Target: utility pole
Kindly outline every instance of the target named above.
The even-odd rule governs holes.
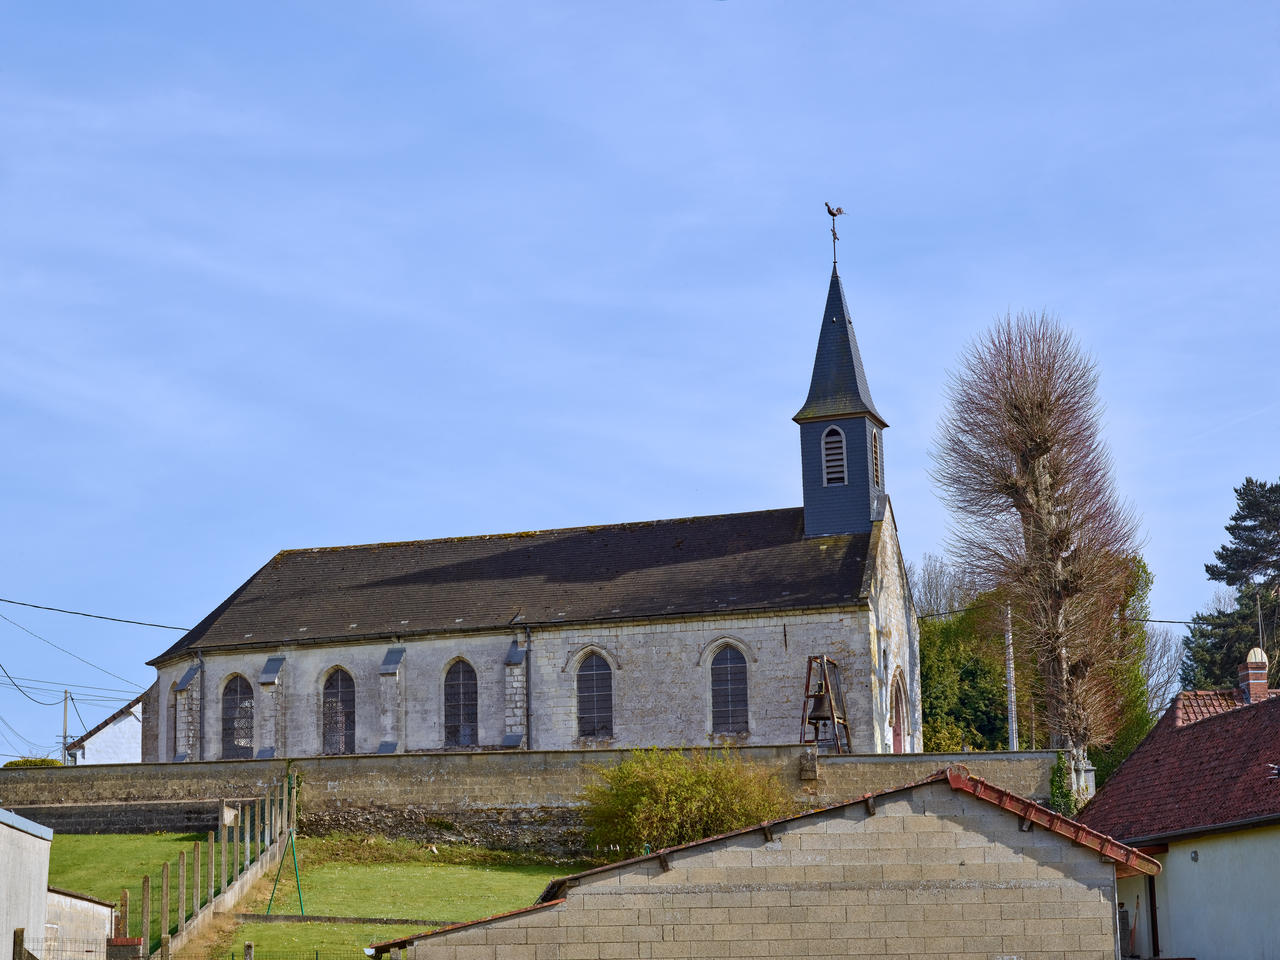
[[[1017,751],[1019,743],[1017,724],[1017,710],[1013,650],[1013,640],[1011,618],[1011,606],[1006,603],[1005,634],[1005,651],[1008,721],[1008,750]]]
[[[67,747],[68,739],[68,712],[69,690],[64,689],[62,742],[62,761],[65,765],[68,761]]]

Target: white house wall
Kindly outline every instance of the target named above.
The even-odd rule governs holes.
[[[106,727],[83,742],[82,747],[76,751],[76,764],[135,763],[140,761],[142,749],[142,733],[141,706],[136,706],[129,712],[118,718]]]
[[[0,960],[12,960],[13,930],[23,928],[28,942],[35,941],[37,946],[44,936],[47,902],[48,866],[52,831],[5,810],[0,810]]]
[[[1195,957],[1199,960],[1280,960],[1280,885],[1277,865],[1280,861],[1280,825],[1211,835],[1170,843],[1168,853],[1156,856],[1164,868],[1155,881],[1160,955],[1167,957]]]

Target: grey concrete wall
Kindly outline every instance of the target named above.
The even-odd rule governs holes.
[[[106,939],[112,936],[112,926],[115,910],[111,905],[85,899],[49,889],[47,896],[47,911],[44,938],[45,946],[44,955],[50,957],[67,956],[73,953],[86,953],[85,947],[89,941],[100,945],[99,956],[104,952]]]
[[[771,840],[762,830],[670,854],[665,866],[654,858],[585,877],[567,890],[562,904],[421,938],[408,949],[413,960],[598,960],[620,958],[772,956],[816,960],[849,956],[958,958],[1009,957],[1031,960],[1114,960],[1114,868],[1091,851],[1046,830],[1019,831],[1019,817],[939,782],[879,803],[873,815],[861,804],[778,826]]]
[[[558,844],[571,847],[580,840],[579,796],[598,766],[617,764],[627,750],[518,751],[309,758],[289,764],[302,778],[300,814],[303,831],[353,830],[432,839],[452,837],[507,846]],[[120,816],[138,816],[145,805],[176,811],[214,809],[211,800],[259,796],[285,773],[284,761],[217,761],[204,763],[109,765],[86,768],[0,769],[0,804],[24,806],[49,818],[66,809],[65,829],[90,806],[103,805],[93,815],[109,816],[111,804],[121,804]],[[917,781],[952,763],[965,763],[974,774],[1021,795],[1046,799],[1055,754],[1048,752],[925,755],[821,756],[816,780],[801,779],[800,746],[739,747],[742,757],[775,769],[801,806],[822,806]]]
[[[12,960],[12,935],[15,928],[24,928],[28,941],[38,941],[44,938],[47,904],[48,868],[51,831],[0,808],[0,960]]]
[[[203,833],[220,826],[222,805],[219,800],[190,800],[105,802],[83,804],[73,803],[30,805],[13,805],[13,811],[58,833],[75,834],[127,834],[156,832]]]

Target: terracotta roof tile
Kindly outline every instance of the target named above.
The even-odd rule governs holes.
[[[1131,843],[1271,817],[1280,818],[1280,783],[1269,781],[1270,764],[1280,762],[1280,697],[1230,709],[1230,691],[1208,697],[1203,690],[1180,693],[1147,737],[1123,763],[1080,814],[1079,820],[1092,828]]]

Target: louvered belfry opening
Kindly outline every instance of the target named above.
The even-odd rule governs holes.
[[[584,738],[606,738],[613,736],[612,715],[612,685],[611,670],[605,659],[597,654],[592,654],[584,660],[577,673],[578,736]]]
[[[733,646],[724,646],[713,657],[711,671],[712,733],[739,734],[748,733],[748,701],[746,660],[742,653]]]
[[[253,711],[254,705],[252,688],[244,677],[237,675],[231,678],[224,687],[222,698],[222,758],[227,759],[250,759],[253,755]]]
[[[460,660],[454,663],[446,673],[444,688],[445,726],[445,746],[474,746],[478,743],[477,730],[478,702],[476,672],[468,662]]]
[[[327,755],[353,754],[355,750],[355,694],[353,678],[343,668],[336,668],[326,680],[323,688],[322,709],[323,753]]]
[[[845,438],[842,432],[836,427],[830,427],[823,433],[822,440],[824,480],[825,485],[845,484],[847,475]]]

